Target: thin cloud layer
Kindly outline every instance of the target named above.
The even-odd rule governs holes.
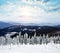
[[[0,21],[6,21],[6,22],[17,22],[17,23],[37,23],[40,24],[40,23],[53,23],[53,24],[59,24],[59,21],[60,21],[60,0],[3,0],[3,1],[2,0],[0,1]],[[51,19],[52,19],[52,20]],[[51,21],[50,21],[51,20]],[[56,22],[55,21],[56,21]]]

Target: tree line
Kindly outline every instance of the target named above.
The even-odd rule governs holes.
[[[53,36],[49,37],[48,33],[46,36],[44,33],[42,37],[40,33],[40,36],[37,36],[35,32],[34,36],[31,37],[26,33],[23,35],[22,36],[20,31],[19,34],[12,38],[10,37],[13,36],[14,36],[12,32],[12,35],[7,33],[4,38],[4,36],[1,36],[0,39],[0,45],[15,44],[33,44],[31,45],[37,44],[41,44],[39,45],[44,44],[52,43],[56,44],[60,44],[60,36],[59,35],[55,36]]]

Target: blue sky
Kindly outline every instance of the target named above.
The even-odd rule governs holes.
[[[36,24],[45,23],[56,24],[60,24],[60,0],[0,0],[0,21],[8,22],[12,22],[23,23],[38,23]]]

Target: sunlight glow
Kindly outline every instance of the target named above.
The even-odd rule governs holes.
[[[23,7],[19,9],[21,10],[21,12],[20,16],[18,17],[20,17],[22,22],[27,23],[31,22],[33,19],[32,17],[34,13],[33,12],[35,9],[31,7]]]
[[[23,7],[19,10],[21,10],[21,15],[24,16],[32,16],[33,14],[33,8],[25,7]]]

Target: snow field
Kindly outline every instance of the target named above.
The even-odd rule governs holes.
[[[35,45],[31,45],[27,44],[29,45],[22,44],[24,45],[18,44],[20,45],[11,45],[13,44],[9,45],[3,45],[5,46],[1,45],[0,48],[0,53],[60,53],[60,44],[48,43],[50,44],[44,45],[46,44],[38,45],[40,44]]]

